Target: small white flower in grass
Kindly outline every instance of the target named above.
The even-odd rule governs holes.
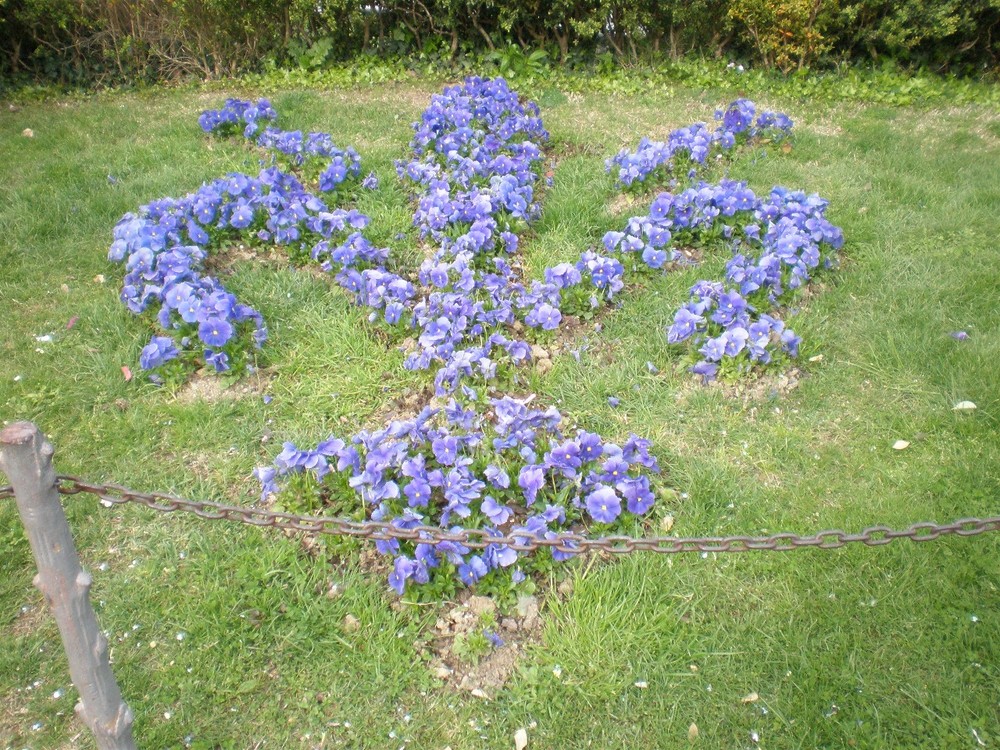
[[[175,637],[177,641],[183,641],[186,637],[186,633],[182,632],[178,632]]]

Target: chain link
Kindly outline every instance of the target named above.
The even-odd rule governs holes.
[[[301,515],[252,507],[231,506],[209,501],[197,501],[160,493],[138,492],[113,483],[92,483],[72,476],[58,475],[57,488],[62,495],[92,494],[108,504],[135,504],[163,513],[184,512],[209,520],[224,520],[291,531],[357,537],[383,541],[393,539],[429,542],[457,542],[473,549],[481,549],[491,544],[506,545],[517,551],[530,551],[545,547],[568,553],[597,551],[617,555],[643,551],[665,554],[762,551],[787,551],[806,548],[829,550],[857,543],[872,547],[887,545],[900,538],[917,542],[931,541],[946,535],[968,537],[1000,530],[1000,516],[981,518],[963,518],[947,524],[920,522],[899,530],[883,525],[872,526],[853,534],[837,529],[819,531],[809,536],[785,532],[762,536],[690,537],[633,537],[617,535],[594,538],[571,532],[543,538],[513,533],[498,534],[482,529],[464,529],[453,531],[428,525],[402,529],[387,522]],[[0,498],[13,497],[13,490],[9,486],[0,488]]]
[[[13,498],[14,494],[13,487],[9,485],[4,486],[0,486],[0,499],[6,499]]]

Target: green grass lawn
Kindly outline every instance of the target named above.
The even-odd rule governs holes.
[[[636,555],[608,564],[571,566],[572,594],[544,600],[542,634],[505,690],[487,701],[441,686],[419,655],[436,607],[394,607],[383,576],[365,573],[353,556],[329,565],[277,533],[117,507],[79,496],[66,504],[123,692],[136,714],[135,733],[142,747],[508,748],[517,728],[527,728],[532,748],[687,748],[693,723],[701,746],[724,748],[977,748],[1000,744],[1000,535],[837,551],[667,557]],[[693,385],[663,333],[691,283],[724,261],[648,280],[593,334],[579,361],[564,355],[533,388],[578,423],[615,439],[632,432],[651,438],[678,496],[670,508],[678,534],[758,534],[997,515],[1000,503],[1000,116],[988,108],[913,109],[761,99],[758,103],[787,111],[797,122],[794,149],[741,158],[730,171],[759,192],[779,183],[824,195],[847,240],[843,265],[792,321],[804,341],[802,384],[787,394],[760,388],[747,395]],[[55,444],[57,471],[149,489],[242,503],[254,500],[253,466],[271,461],[283,440],[308,442],[368,425],[388,401],[424,380],[401,368],[402,353],[386,346],[334,285],[314,275],[265,264],[239,266],[226,284],[268,321],[266,406],[257,392],[203,401],[122,376],[148,338],[148,328],[117,301],[121,269],[105,260],[113,226],[121,215],[158,196],[182,194],[230,170],[256,170],[256,157],[237,142],[208,141],[195,118],[233,92],[164,91],[31,105],[0,115],[0,420],[35,419]],[[641,97],[564,94],[538,91],[558,163],[542,216],[524,245],[532,269],[572,258],[622,223],[603,160],[623,146],[706,117],[724,100],[711,91],[652,91]],[[32,559],[12,503],[1,503],[0,516],[0,748],[94,747],[72,710],[75,699],[56,629],[31,583]],[[412,213],[392,168],[433,88],[390,86],[360,90],[270,92],[285,127],[327,130],[340,145],[353,145],[383,182],[358,205],[372,217],[372,238],[404,251]],[[952,412],[961,399],[978,405],[971,415]],[[342,597],[324,596],[332,581],[342,585]]]

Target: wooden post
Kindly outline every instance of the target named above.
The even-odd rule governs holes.
[[[14,489],[16,502],[39,570],[33,582],[43,594],[55,617],[68,659],[71,679],[81,695],[75,711],[93,733],[99,750],[136,750],[132,732],[133,714],[124,701],[109,664],[107,639],[100,629],[89,599],[91,575],[82,569],[61,503],[52,463],[53,449],[36,425],[20,421],[0,430],[0,470],[7,474]]]

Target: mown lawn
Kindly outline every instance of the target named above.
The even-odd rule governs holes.
[[[92,498],[66,502],[103,628],[111,634],[114,669],[136,717],[135,734],[143,747],[502,748],[522,726],[535,748],[686,748],[692,723],[702,746],[724,748],[993,747],[1000,737],[1000,536],[876,548],[667,558],[637,555],[609,564],[572,566],[572,594],[545,601],[543,634],[506,690],[487,702],[439,685],[414,647],[438,614],[434,607],[395,607],[384,581],[349,560],[327,565],[279,534],[126,508],[104,509]],[[579,361],[565,356],[533,388],[579,423],[614,438],[633,432],[651,438],[678,494],[671,510],[676,534],[749,534],[947,520],[1000,513],[1000,116],[988,108],[913,109],[758,100],[789,112],[798,124],[793,150],[743,156],[730,171],[759,192],[778,183],[823,194],[847,238],[843,265],[794,317],[806,373],[795,390],[703,388],[691,382],[663,333],[701,268],[646,280],[588,341]],[[257,492],[250,469],[273,458],[283,440],[308,442],[364,426],[387,401],[418,383],[335,286],[312,274],[264,264],[238,266],[227,285],[262,311],[270,327],[268,406],[257,392],[202,401],[122,375],[123,364],[134,369],[149,330],[117,301],[121,269],[105,260],[112,227],[121,215],[156,197],[182,194],[230,170],[256,170],[255,156],[237,142],[208,141],[197,128],[197,114],[235,92],[164,91],[25,106],[0,116],[0,420],[35,419],[56,444],[57,470],[136,487],[248,504]],[[722,94],[677,90],[630,98],[537,91],[558,162],[543,216],[524,245],[533,269],[572,258],[623,222],[603,160],[625,145],[711,115]],[[11,502],[0,505],[0,748],[93,747],[71,710],[75,701],[54,625],[31,584],[32,559]],[[392,168],[433,88],[388,86],[358,91],[269,91],[286,127],[328,130],[341,145],[354,145],[383,183],[358,206],[373,217],[373,239],[403,249],[413,237],[410,207]],[[962,399],[978,405],[972,414],[951,410]],[[343,596],[326,598],[330,582],[343,584]]]

